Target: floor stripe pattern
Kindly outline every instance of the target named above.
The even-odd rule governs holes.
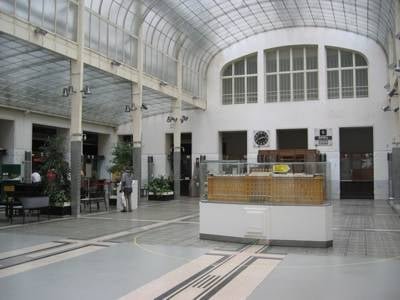
[[[262,252],[266,246],[252,245],[248,245],[238,252],[224,251],[212,251],[198,258],[122,297],[120,300],[143,299],[157,299],[155,300],[167,299],[243,299],[249,296],[251,293],[268,275],[281,261],[284,257],[283,255],[263,254]]]
[[[2,278],[24,272],[83,255],[87,254],[118,244],[112,240],[122,237],[153,229],[177,222],[185,222],[185,220],[198,216],[198,214],[192,214],[170,220],[157,220],[157,223],[152,224],[125,230],[84,240],[70,239],[68,238],[23,248],[0,253],[0,278]]]

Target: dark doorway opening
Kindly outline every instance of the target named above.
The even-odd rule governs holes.
[[[247,131],[231,131],[229,132],[220,132],[220,141],[222,160],[247,160]]]
[[[308,136],[307,129],[278,129],[277,132],[277,148],[280,149],[308,149]]]
[[[189,196],[189,192],[190,182],[192,174],[192,133],[181,133],[181,163],[180,161],[181,168],[181,179],[180,192],[182,196]],[[167,134],[166,139],[166,146],[168,153],[168,163],[170,172],[169,173],[170,176],[173,176],[173,153],[174,149],[173,138],[173,134]]]
[[[46,158],[43,155],[42,151],[42,147],[46,146],[50,138],[54,138],[57,134],[57,128],[53,127],[46,126],[33,124],[32,127],[32,170],[36,171],[40,170]]]
[[[374,178],[373,174],[374,170],[373,159],[373,127],[353,127],[351,128],[340,128],[340,177],[341,199],[374,199]]]

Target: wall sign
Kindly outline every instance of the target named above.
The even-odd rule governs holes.
[[[331,128],[325,129],[317,129],[316,127],[315,132],[315,138],[314,136],[316,146],[331,146],[333,145],[332,134],[332,130]]]
[[[253,136],[253,141],[254,147],[258,148],[263,147],[269,147],[270,137],[269,131],[265,130],[255,130]]]

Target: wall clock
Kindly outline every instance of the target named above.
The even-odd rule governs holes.
[[[260,130],[259,131],[255,131],[254,134],[253,140],[256,147],[265,147],[269,145],[269,133],[268,131]]]

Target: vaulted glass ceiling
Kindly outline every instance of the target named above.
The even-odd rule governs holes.
[[[141,25],[144,44],[144,72],[173,85],[177,84],[178,59],[182,59],[183,67],[183,90],[197,97],[205,97],[206,72],[211,59],[222,50],[239,41],[262,32],[291,27],[320,27],[331,28],[353,32],[375,40],[383,49],[387,49],[388,36],[393,34],[395,12],[394,8],[396,0],[85,0],[85,46],[116,60],[137,67],[138,37]],[[1,90],[0,95],[0,104],[7,105],[11,103],[23,107],[31,107],[35,102],[35,109],[63,115],[69,108],[69,102],[60,97],[60,90],[69,83],[69,60],[21,41],[6,37],[3,33],[0,37]],[[10,14],[72,40],[76,41],[77,0],[1,0],[0,11]],[[123,106],[130,103],[130,84],[114,76],[88,68],[84,69],[88,71],[84,81],[93,84],[94,95],[84,100],[84,119],[89,120],[117,123],[130,119],[129,113],[121,117],[118,111],[112,112],[116,104]],[[159,107],[152,112],[166,112],[171,110],[171,99],[154,91],[145,90],[144,102],[153,101],[154,107]],[[110,112],[103,112],[109,108]],[[146,111],[146,115],[153,114]]]
[[[4,34],[0,33],[0,106],[19,108],[28,111],[34,111],[69,118],[70,114],[70,97],[63,97],[63,89],[69,86],[70,80],[70,62],[66,58],[31,44]],[[88,85],[93,93],[83,98],[83,120],[112,125],[114,126],[131,121],[132,114],[125,112],[125,106],[131,104],[132,84],[126,80],[89,66],[84,67],[84,85]],[[149,108],[142,113],[144,117],[171,112],[174,100],[156,91],[147,88],[143,89],[143,103]],[[186,105],[183,109],[192,109],[195,107]]]
[[[143,34],[146,47],[145,70],[151,73],[160,73],[167,64],[173,65],[175,60],[181,55],[184,66],[184,85],[185,89],[195,94],[201,94],[202,82],[210,60],[223,49],[250,36],[267,31],[291,27],[324,27],[350,31],[370,38],[374,40],[386,50],[388,34],[392,33],[394,18],[394,0],[241,0],[152,0],[148,1],[128,0],[87,0],[86,5],[89,9],[91,17],[98,15],[105,18],[88,31],[97,31],[97,27],[102,28],[101,23],[108,21],[117,26],[123,31],[136,35],[141,22],[139,17],[141,10],[144,14],[143,23]],[[151,67],[162,67],[154,72]],[[173,79],[176,72],[171,73]]]
[[[171,84],[176,85],[177,71],[177,61],[181,56],[183,64],[183,89],[195,96],[205,97],[205,77],[209,62],[221,50],[252,35],[272,30],[291,27],[324,27],[349,31],[372,38],[386,50],[388,34],[392,34],[395,13],[394,8],[395,0],[85,0],[86,11],[85,20],[85,45],[114,59],[137,67],[137,52],[139,28],[143,24],[143,36],[145,45],[144,58],[144,71]],[[77,0],[0,0],[0,10],[17,16],[73,40],[76,38]]]

